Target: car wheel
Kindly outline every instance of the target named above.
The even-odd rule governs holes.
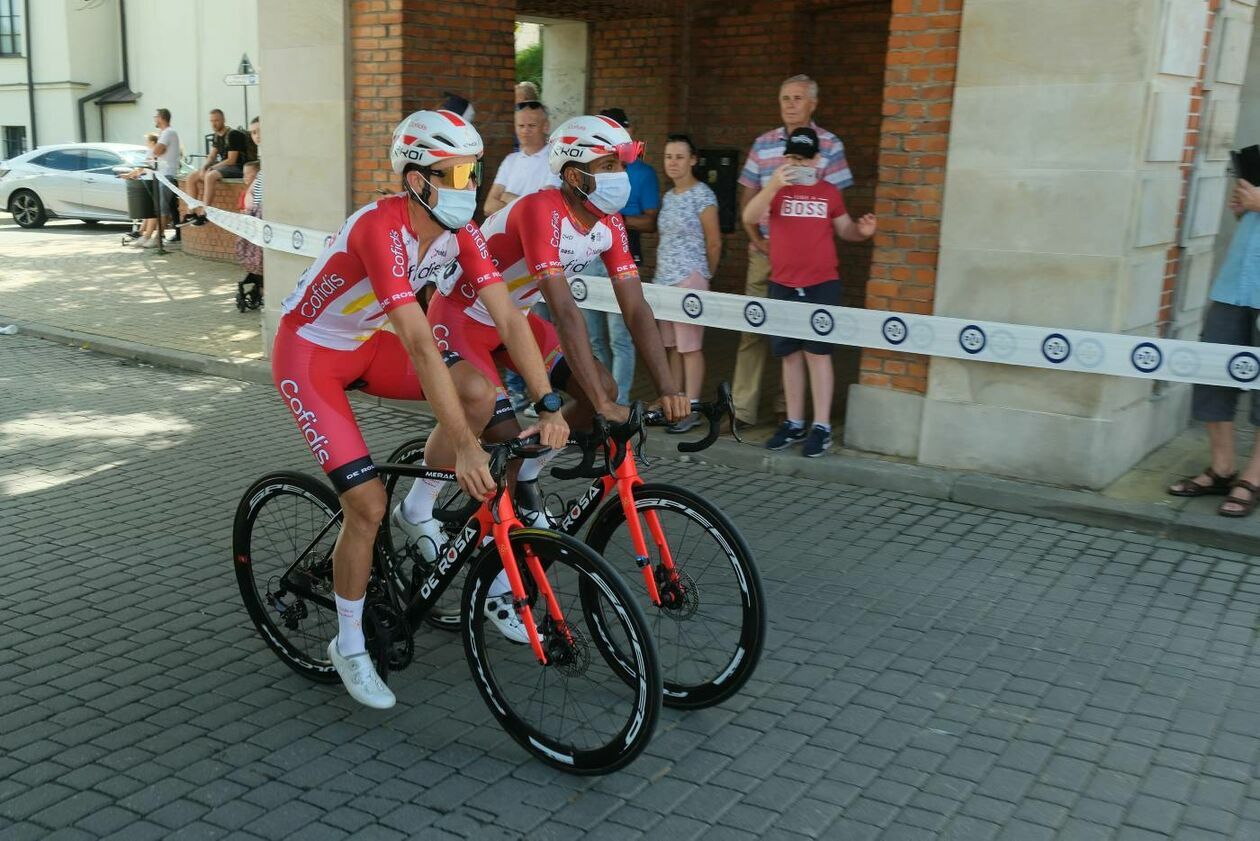
[[[9,204],[9,209],[18,225],[24,228],[38,228],[44,225],[48,217],[42,202],[36,194],[27,190],[23,190],[15,193],[11,198]]]

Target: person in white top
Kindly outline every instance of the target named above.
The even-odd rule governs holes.
[[[171,126],[171,112],[165,108],[158,108],[154,116],[154,123],[159,132],[158,139],[153,151],[157,162],[157,172],[173,180],[178,176],[181,157],[181,146],[178,134]],[[160,192],[162,205],[170,211],[162,214],[172,219],[178,218],[178,200],[173,192],[163,185]],[[180,241],[179,229],[177,228],[173,241]]]
[[[546,107],[538,100],[526,100],[516,105],[514,124],[520,150],[509,154],[500,165],[492,187],[482,206],[487,216],[498,211],[515,199],[548,186],[559,187],[559,181],[550,171],[548,163],[549,149],[546,140],[549,130]]]

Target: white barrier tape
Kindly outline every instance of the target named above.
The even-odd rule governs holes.
[[[1037,368],[1249,389],[1260,388],[1260,348],[1002,323],[798,303],[709,291],[696,291],[646,283],[643,293],[659,319],[725,329],[813,340],[826,343]],[[261,247],[316,258],[335,236],[327,232],[269,222],[207,206],[208,220]],[[569,281],[575,300],[584,308],[606,311],[619,310],[608,278],[578,276]],[[194,201],[162,175],[158,177],[187,202]]]

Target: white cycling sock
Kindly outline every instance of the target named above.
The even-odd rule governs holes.
[[[338,616],[338,623],[339,629],[337,641],[338,651],[344,656],[351,656],[365,652],[365,641],[362,628],[362,617],[365,601],[365,597],[355,600],[345,599],[334,593]]]
[[[487,598],[496,598],[511,593],[511,586],[505,570],[501,570],[488,589],[487,594]]]
[[[414,482],[402,504],[402,511],[407,520],[414,524],[432,519],[434,506],[441,489],[445,483],[441,480],[422,478]],[[427,461],[422,461],[422,465],[428,467]]]
[[[562,452],[562,450],[553,449],[536,458],[530,458],[524,460],[518,474],[518,481],[530,481],[538,478],[545,466]]]

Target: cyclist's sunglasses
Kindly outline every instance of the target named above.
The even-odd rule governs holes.
[[[528,109],[533,110],[546,110],[545,106],[541,101],[535,100],[527,100],[515,104],[515,110],[519,111]]]
[[[448,182],[453,189],[464,189],[471,179],[477,186],[482,183],[483,161],[477,161],[468,163],[461,163],[444,170],[432,169],[427,170],[429,175]]]
[[[629,164],[641,158],[645,150],[645,143],[642,141],[631,141],[631,142],[619,144],[612,148],[620,161],[625,164]]]

